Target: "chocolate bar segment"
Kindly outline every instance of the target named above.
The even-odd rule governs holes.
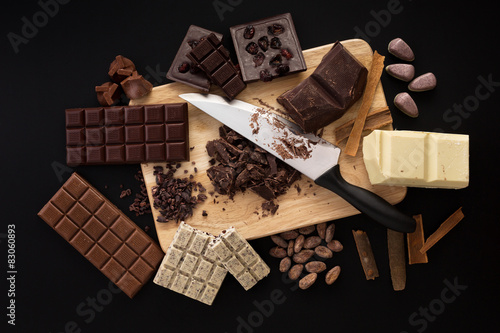
[[[226,48],[222,45],[220,40],[212,33],[191,50],[187,55],[191,61],[204,71],[204,72],[212,81],[214,83],[219,86],[231,100],[246,87],[238,72],[229,57],[229,53]]]
[[[228,271],[222,265],[213,251],[209,246],[209,242],[213,240],[214,236],[194,228],[183,222],[181,222],[172,242],[168,249],[159,269],[153,281],[159,285],[209,305],[211,305]]]
[[[221,41],[224,35],[204,29],[195,25],[191,25],[188,30],[169,70],[166,75],[167,78],[171,80],[183,83],[208,93],[211,83],[209,79],[203,71],[196,67],[187,56],[191,49],[197,45],[210,34],[213,33]]]
[[[158,267],[163,256],[162,250],[146,233],[135,224],[122,212],[78,174],[74,173],[38,214],[42,219],[131,298],[145,285]]]
[[[307,69],[293,21],[290,13],[279,15],[256,21],[231,27],[230,31],[241,71],[243,81],[247,82],[254,81],[260,78],[264,81],[279,76],[291,73],[303,71]],[[262,72],[268,73],[272,77],[262,76]]]
[[[214,250],[217,256],[224,266],[238,281],[247,291],[260,280],[269,274],[270,269],[262,259],[244,238],[238,233],[234,227],[232,227],[224,231],[210,243],[210,247]]]
[[[284,106],[294,121],[306,132],[314,132],[343,116],[352,105],[362,96],[367,78],[368,70],[337,41],[330,51],[325,55],[313,74],[303,81],[295,88],[286,92],[278,97],[277,101]]]
[[[169,104],[137,106],[121,106],[98,108],[66,109],[66,136],[67,164],[72,166],[81,165],[116,164],[132,164],[146,162],[173,161],[180,161],[189,160],[189,140],[188,111],[186,102]]]

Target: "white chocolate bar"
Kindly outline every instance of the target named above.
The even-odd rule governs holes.
[[[238,233],[234,227],[225,230],[210,243],[210,247],[213,249],[224,266],[238,281],[243,286],[245,290],[248,290],[256,284],[260,280],[269,274],[270,269],[267,265],[245,239]]]
[[[363,139],[363,155],[370,182],[375,184],[437,188],[452,188],[457,189],[467,187],[469,182],[469,136],[465,135],[409,131],[391,131],[375,130]]]
[[[172,242],[167,250],[166,254],[154,279],[154,283],[197,300],[206,304],[211,305],[227,273],[227,271],[218,259],[214,251],[209,247],[209,243],[216,237],[212,235],[194,228],[183,222],[181,222]]]

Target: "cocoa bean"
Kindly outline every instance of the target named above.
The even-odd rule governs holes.
[[[310,272],[311,273],[319,273],[323,271],[327,268],[325,263],[321,261],[310,261],[312,262],[308,262],[305,266],[306,271]]]
[[[278,247],[275,247],[271,248],[269,252],[272,257],[279,258],[283,258],[287,256],[287,251],[283,248],[276,246]]]
[[[324,246],[320,245],[321,246],[317,246],[314,250],[316,254],[317,255],[322,258],[327,259],[334,257],[332,251],[328,248]]]
[[[287,255],[291,257],[292,255],[293,257],[294,251],[294,240],[290,240],[288,244],[287,251]]]
[[[326,222],[318,224],[317,223],[316,227],[318,234],[321,239],[325,239],[325,235],[327,226]]]
[[[303,227],[298,229],[299,233],[303,235],[308,235],[315,231],[315,226],[313,225],[305,227]]]
[[[303,277],[299,282],[299,287],[304,290],[312,286],[313,285],[317,278],[317,273],[311,273]]]
[[[295,239],[300,234],[295,230],[292,230],[281,233],[280,235],[283,239],[288,241],[289,240]]]
[[[337,240],[333,240],[327,243],[327,247],[334,252],[339,252],[343,250],[343,245]]]
[[[302,250],[305,238],[304,235],[300,234],[295,240],[294,248],[294,252],[297,253],[301,251]]]
[[[327,272],[325,278],[325,282],[329,285],[333,284],[337,279],[339,275],[341,270],[340,266],[335,266]]]
[[[288,277],[292,280],[297,280],[300,276],[303,270],[304,266],[303,264],[297,264],[291,267],[291,268],[288,272]]]
[[[325,242],[329,242],[333,239],[335,230],[335,224],[332,223],[327,227],[325,235]]]
[[[314,254],[315,253],[313,250],[305,249],[303,250],[300,251],[300,252],[293,255],[293,262],[301,264],[307,262]]]
[[[290,257],[286,257],[281,260],[279,267],[280,272],[286,272],[290,269],[292,262],[291,258]]]
[[[274,243],[279,246],[283,248],[286,248],[288,244],[283,238],[277,235],[272,235],[271,238]]]
[[[303,247],[307,249],[311,249],[321,244],[321,238],[318,236],[311,236],[305,239]]]

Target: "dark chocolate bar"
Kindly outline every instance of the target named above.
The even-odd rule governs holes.
[[[190,60],[203,70],[208,77],[212,80],[212,82],[219,86],[230,99],[232,99],[246,87],[238,72],[229,57],[229,53],[226,48],[222,45],[220,40],[212,33],[191,50],[187,55]]]
[[[159,246],[140,228],[135,224],[122,212],[78,174],[74,173],[47,204],[42,208],[38,215],[88,260],[131,298],[142,288],[156,271],[164,255]]]
[[[368,71],[352,54],[345,49],[341,43],[336,42],[330,51],[325,55],[313,74],[303,81],[295,88],[286,92],[277,98],[278,102],[283,105],[294,121],[306,132],[314,132],[343,116],[348,109],[362,96],[366,83]]]
[[[187,56],[191,49],[197,45],[211,33],[213,33],[221,41],[224,35],[210,31],[194,25],[191,25],[188,30],[169,70],[166,75],[167,78],[171,80],[186,84],[195,88],[197,88],[205,92],[208,92],[211,85],[210,81],[206,74],[195,65],[191,61]]]
[[[182,161],[189,160],[188,110],[186,102],[168,104],[137,106],[117,106],[111,107],[66,109],[66,138],[67,164],[71,166],[82,165],[115,164],[131,164],[147,162],[174,161]]]
[[[256,80],[260,78],[264,81],[268,81],[274,77],[296,72],[304,71],[307,69],[300,44],[297,36],[292,18],[290,13],[287,13],[244,24],[231,27],[230,31],[234,45],[243,80],[247,82]]]

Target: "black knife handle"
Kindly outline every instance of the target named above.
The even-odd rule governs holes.
[[[339,165],[337,164],[315,180],[315,183],[336,193],[360,211],[371,217],[379,223],[386,227],[396,231],[408,233],[414,232],[416,228],[416,223],[413,218],[404,214],[389,203],[374,193],[360,187],[351,184],[345,181],[341,175]]]

